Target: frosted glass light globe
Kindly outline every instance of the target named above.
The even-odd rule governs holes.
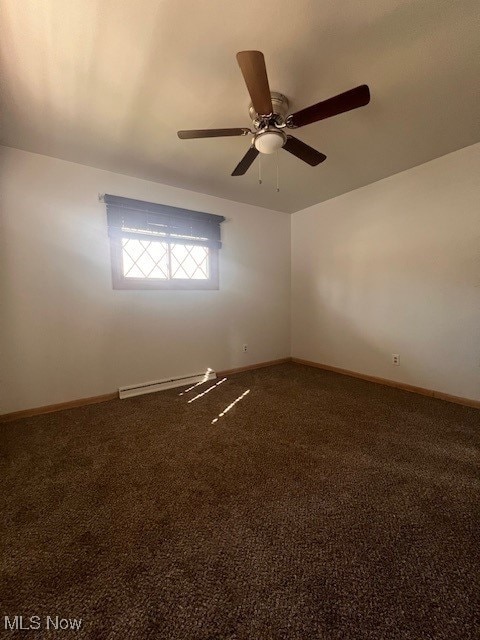
[[[262,133],[258,134],[255,138],[254,144],[256,149],[261,153],[267,154],[271,154],[282,148],[284,142],[284,138],[281,132],[275,131],[271,131],[269,130]]]

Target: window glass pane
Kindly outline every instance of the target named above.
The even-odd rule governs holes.
[[[131,278],[157,278],[168,279],[168,244],[155,241],[122,238],[122,253],[123,273],[124,277]]]
[[[124,278],[163,279],[209,280],[210,276],[209,251],[208,247],[179,243],[168,244],[155,239],[144,239],[123,238],[121,243],[122,249],[122,270]]]
[[[123,253],[125,256],[125,252],[134,262],[143,252],[143,247],[140,241],[127,238],[123,238],[122,241]]]
[[[209,274],[208,254],[209,252],[208,247],[182,244],[171,244],[171,277],[174,279],[209,279]]]
[[[195,260],[197,267],[196,271],[193,273],[192,278],[197,279],[208,279],[209,275],[209,251],[207,247],[197,246],[192,246],[191,255],[194,260]]]

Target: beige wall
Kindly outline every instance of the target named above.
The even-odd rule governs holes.
[[[0,414],[110,392],[123,385],[199,372],[209,367],[220,370],[289,356],[290,262],[290,215],[166,186],[18,150],[1,148],[0,184],[2,207],[0,238],[0,278],[1,312],[0,343]],[[224,215],[228,219],[222,224],[223,244],[220,254],[220,291],[112,291],[110,261],[104,204],[98,203],[98,193],[109,193]],[[248,353],[242,353],[242,343],[248,343]]]
[[[292,220],[292,356],[473,399],[480,399],[480,143],[294,214]],[[400,354],[401,366],[391,365],[392,353]]]

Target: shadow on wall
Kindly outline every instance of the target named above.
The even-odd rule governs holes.
[[[468,370],[471,351],[467,349],[465,336],[478,332],[478,305],[472,304],[472,294],[479,285],[474,279],[469,257],[478,254],[475,237],[465,239],[465,231],[460,231],[457,241],[449,212],[435,210],[436,225],[432,228],[430,216],[422,218],[418,215],[425,203],[420,200],[402,216],[395,216],[389,202],[383,203],[384,213],[375,202],[364,215],[346,212],[339,218],[337,208],[342,204],[331,204],[336,223],[328,221],[329,209],[321,222],[326,226],[316,237],[312,231],[320,227],[310,226],[310,235],[302,235],[298,245],[302,250],[295,259],[297,266],[292,309],[294,329],[292,354],[296,357],[462,396],[462,389],[451,388],[456,376]],[[401,367],[392,366],[392,353],[400,353]],[[426,198],[437,185],[426,182]],[[368,194],[359,192],[358,198],[368,198]],[[393,191],[392,201],[402,195]],[[462,349],[466,352],[456,359],[456,353]]]
[[[104,276],[106,285],[111,289],[109,264],[107,270],[92,257],[98,255],[93,245],[101,245],[103,253],[109,261],[108,242],[104,233],[91,237],[88,224],[83,223],[78,226],[77,240],[72,246],[77,248],[77,254],[73,253],[69,242],[62,241],[62,231],[40,237],[31,231],[30,224],[21,224],[1,229],[0,266],[2,276],[1,379],[0,387],[5,396],[0,403],[0,413],[9,412],[3,405],[19,403],[23,407],[46,405],[45,398],[50,398],[53,403],[112,391],[111,384],[103,375],[105,366],[116,352],[113,308],[108,308],[103,304],[105,289],[98,284]],[[90,387],[99,390],[90,394],[81,389],[87,371]],[[56,223],[47,216],[42,222],[43,228]],[[76,381],[80,381],[80,387],[75,391]],[[70,392],[64,390],[70,386]]]

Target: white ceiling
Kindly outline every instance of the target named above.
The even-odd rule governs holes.
[[[2,93],[2,143],[10,146],[290,213],[479,141],[479,48],[480,2],[474,0],[261,0],[34,0],[1,0]],[[296,136],[326,154],[328,160],[314,169],[285,152],[280,152],[280,194],[275,191],[275,160],[272,156],[262,159],[263,185],[259,185],[256,164],[244,178],[229,175],[248,148],[249,139],[243,137],[180,141],[175,134],[178,129],[249,126],[248,95],[234,55],[242,49],[259,49],[265,53],[271,88],[286,94],[294,111],[365,82],[371,87],[372,100],[368,106],[297,130]]]

